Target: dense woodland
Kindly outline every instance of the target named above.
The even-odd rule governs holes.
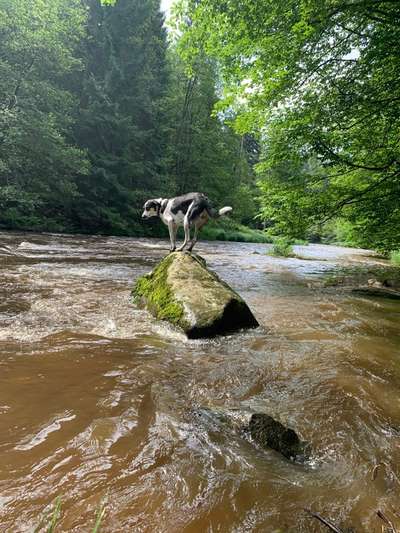
[[[158,0],[51,0],[0,0],[0,228],[134,235],[159,234],[161,225],[140,223],[141,206],[148,197],[167,197],[197,189],[208,194],[216,205],[233,205],[235,222],[266,229],[269,234],[300,238],[335,240],[387,251],[400,249],[400,3],[388,0],[177,0],[167,27]]]
[[[141,207],[148,197],[168,197],[192,190],[205,191],[216,204],[233,204],[237,220],[251,223],[256,213],[254,201],[255,181],[251,166],[253,143],[249,137],[237,134],[211,113],[217,101],[217,77],[215,61],[201,56],[190,74],[177,54],[173,42],[167,47],[167,33],[158,0],[120,0],[113,6],[102,5],[98,0],[0,0],[0,225],[9,228],[135,235],[160,231],[161,225],[144,224],[140,221]]]

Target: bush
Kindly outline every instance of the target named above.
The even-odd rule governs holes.
[[[308,246],[309,243],[308,240],[304,239],[295,239],[293,243],[293,244],[297,245]]]
[[[215,233],[215,240],[225,241],[227,240],[225,231],[224,230],[220,230]]]
[[[294,257],[294,253],[291,242],[288,238],[280,237],[275,239],[272,250],[270,251],[270,255],[282,257]]]
[[[390,259],[393,264],[397,266],[400,266],[400,250],[396,250],[398,251],[392,251],[390,255]]]

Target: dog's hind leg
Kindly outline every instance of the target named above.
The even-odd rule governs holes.
[[[184,241],[182,245],[177,251],[183,251],[184,248],[187,244],[190,239],[190,224],[189,220],[188,215],[186,215],[184,220],[184,224],[183,224],[185,236]]]
[[[194,227],[195,227],[193,239],[192,239],[188,248],[188,251],[191,251],[196,243],[198,239],[198,234],[203,226],[207,223],[209,219],[209,216],[207,210],[208,209],[204,209],[197,217],[194,222]]]
[[[168,226],[171,244],[170,251],[171,252],[175,251],[176,247],[176,243],[177,225],[172,221],[168,223]]]
[[[187,251],[192,251],[193,248],[197,241],[198,237],[198,233],[199,229],[197,225],[195,225],[195,228],[193,237],[191,241],[190,240],[190,244],[187,249],[189,250]]]

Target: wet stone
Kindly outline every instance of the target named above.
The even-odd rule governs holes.
[[[251,417],[247,429],[252,439],[264,449],[272,449],[280,453],[288,459],[295,460],[305,460],[308,454],[309,445],[303,441],[300,440],[296,432],[292,429],[285,426],[268,415],[263,413],[254,413]]]
[[[374,283],[373,285],[363,286],[358,287],[351,289],[351,293],[358,294],[364,296],[378,297],[395,300],[400,300],[400,291],[385,287],[381,284]]]
[[[311,451],[311,447],[309,443],[301,440],[295,431],[279,422],[269,415],[264,413],[257,413],[244,409],[232,409],[220,407],[203,407],[195,409],[192,413],[193,420],[195,424],[205,427],[211,432],[225,434],[232,431],[240,437],[250,441],[265,450],[273,450],[279,453],[287,459],[301,463],[303,463],[310,458]]]
[[[160,262],[152,272],[138,279],[133,290],[133,295],[136,303],[145,307],[158,319],[167,321],[183,330],[189,338],[213,337],[217,335],[229,333],[242,329],[258,327],[258,322],[242,298],[213,272],[207,268],[205,260],[198,255],[176,252],[168,255]]]

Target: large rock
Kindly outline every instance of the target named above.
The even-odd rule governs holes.
[[[133,294],[136,302],[145,306],[156,318],[167,321],[181,328],[189,338],[211,337],[217,335],[235,331],[242,328],[253,328],[258,326],[257,321],[243,299],[235,292],[214,273],[207,268],[204,259],[194,254],[176,252],[168,255],[160,262],[152,272],[138,279],[133,290]]]

